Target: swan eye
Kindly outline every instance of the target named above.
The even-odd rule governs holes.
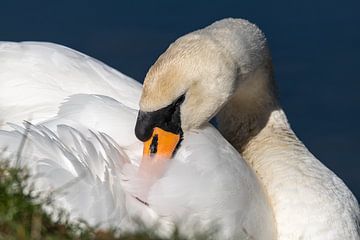
[[[175,102],[175,106],[179,106],[184,102],[185,98],[185,94],[182,94]]]

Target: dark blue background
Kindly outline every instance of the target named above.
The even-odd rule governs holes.
[[[343,179],[357,196],[360,196],[360,161],[358,151],[360,151],[360,81],[359,77],[360,63],[360,0],[330,1],[260,1],[256,0],[238,1],[130,1],[126,2],[118,1],[13,1],[0,1],[0,39],[15,41],[30,40],[55,42],[69,46],[101,60],[137,80],[142,81],[148,68],[167,47],[176,38],[188,32],[205,26],[216,20],[229,16],[245,18],[257,24],[266,34],[272,51],[276,76],[280,91],[281,100],[294,130],[312,152]]]

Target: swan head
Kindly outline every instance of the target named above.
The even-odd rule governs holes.
[[[135,130],[135,134],[140,140],[145,142],[153,137],[155,128],[159,128],[172,133],[180,135],[185,131],[198,128],[216,115],[219,117],[219,127],[228,140],[236,129],[242,129],[241,134],[249,135],[249,131],[261,129],[253,127],[256,118],[264,122],[268,113],[272,107],[277,105],[275,86],[272,76],[272,64],[265,37],[256,25],[241,19],[223,19],[205,28],[188,34],[178,39],[163,53],[149,70],[145,78],[142,95],[140,101],[140,108]]]
[[[146,141],[152,137],[156,127],[176,134],[181,135],[183,131],[198,128],[213,117],[232,94],[234,90],[236,82],[236,66],[231,57],[222,51],[219,46],[209,39],[191,35],[187,35],[180,38],[171,45],[159,58],[149,70],[145,78],[143,90],[140,102],[140,108],[135,130],[136,136],[142,141]]]

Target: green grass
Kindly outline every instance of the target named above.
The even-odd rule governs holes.
[[[120,236],[116,233],[116,229],[105,231],[90,227],[85,222],[77,223],[69,223],[67,216],[62,210],[56,218],[61,220],[53,221],[54,217],[51,216],[44,211],[42,207],[52,204],[51,198],[41,199],[30,190],[26,183],[29,177],[26,170],[11,167],[3,161],[0,161],[0,240],[23,240],[27,239],[42,240],[65,240],[69,239],[100,240],[109,240],[120,239],[124,240],[153,239],[163,239],[155,234],[153,230],[142,228],[136,233],[125,233]],[[175,231],[171,239],[177,240],[184,239]],[[209,239],[206,237],[200,237],[196,239]]]

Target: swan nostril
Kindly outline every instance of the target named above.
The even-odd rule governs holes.
[[[158,143],[158,134],[155,134],[152,140],[150,147],[150,152],[151,154],[155,154],[157,153]]]

